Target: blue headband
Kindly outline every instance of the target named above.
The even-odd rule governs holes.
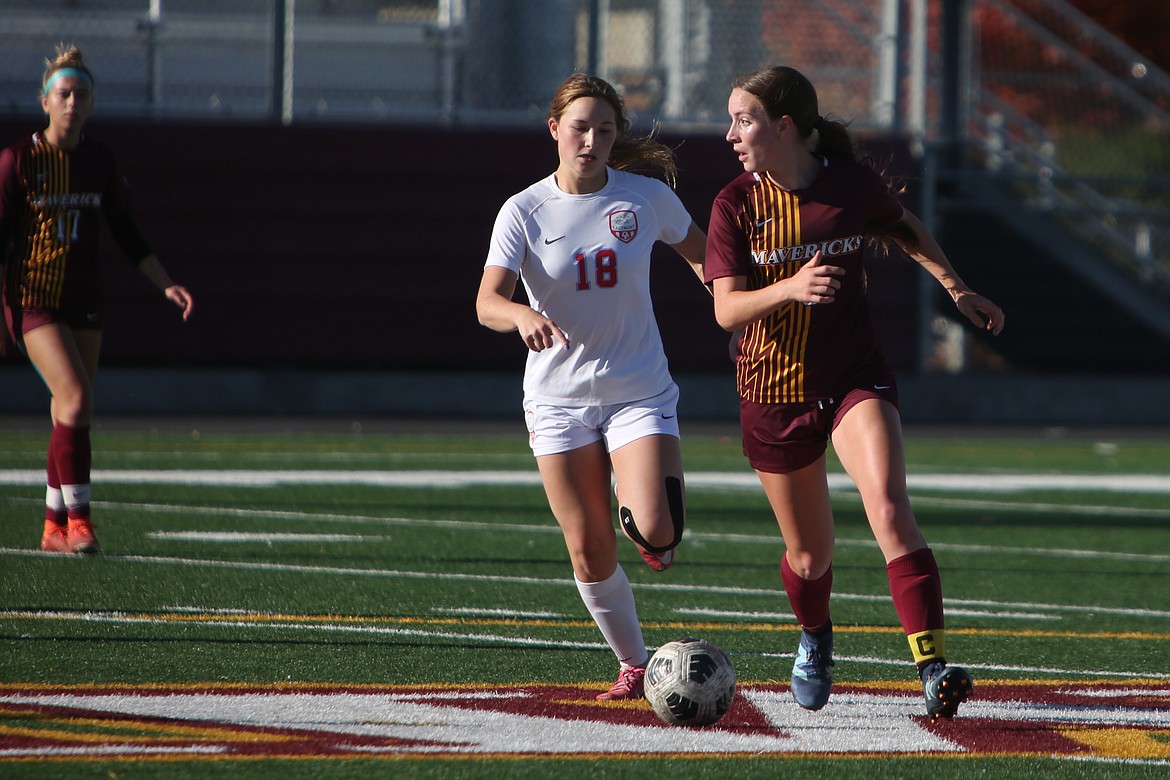
[[[43,94],[47,96],[53,84],[61,78],[66,77],[82,78],[92,90],[93,86],[93,81],[92,77],[88,72],[74,68],[63,68],[56,71],[49,79],[44,87]]]

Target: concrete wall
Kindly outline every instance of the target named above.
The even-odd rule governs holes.
[[[475,321],[474,297],[495,214],[505,198],[554,169],[556,148],[539,121],[531,132],[418,127],[117,122],[96,118],[87,131],[114,149],[133,188],[139,220],[174,277],[191,288],[198,304],[192,321],[183,325],[171,307],[111,247],[106,262],[109,309],[97,396],[99,413],[511,416],[518,407],[524,348],[514,336],[490,332]],[[980,375],[946,378],[918,376],[917,286],[925,276],[907,262],[885,261],[872,265],[869,295],[888,356],[900,375],[908,421],[1046,423],[1167,421],[1170,411],[1162,381]],[[682,263],[664,249],[653,272],[656,309],[673,370],[684,390],[683,413],[708,420],[736,416],[726,334],[714,324],[709,298]],[[739,171],[720,136],[664,136],[679,151],[681,197],[702,227],[718,189]],[[20,354],[0,358],[0,413],[43,412],[48,403],[35,373]],[[868,139],[871,149],[913,174],[906,147],[893,139]],[[38,129],[38,122],[0,120],[0,143]]]
[[[108,302],[103,361],[105,366],[244,367],[385,370],[507,370],[519,367],[524,351],[518,340],[483,329],[475,319],[474,299],[495,216],[505,199],[556,168],[555,144],[539,119],[531,131],[445,129],[422,127],[116,122],[94,118],[86,132],[113,148],[132,186],[138,218],[167,268],[196,296],[196,313],[185,326],[110,244],[105,262]],[[678,256],[660,246],[653,279],[656,309],[673,368],[686,371],[720,371],[726,354],[726,336],[714,322],[708,296]],[[704,228],[716,193],[740,168],[719,136],[666,137],[679,148],[680,197]],[[875,281],[874,305],[888,333],[892,360],[900,367],[914,366],[913,276],[906,265],[890,263]],[[14,139],[40,125],[0,120],[0,139]]]
[[[194,415],[280,417],[311,416],[339,418],[399,417],[433,419],[487,419],[522,422],[520,410],[522,364],[516,363],[492,372],[383,371],[267,369],[195,369],[103,368],[96,389],[97,415]],[[1144,429],[1170,425],[1170,381],[1154,378],[1102,378],[1022,376],[919,376],[903,374],[899,380],[903,421],[909,424],[1015,426],[1130,426]],[[736,421],[739,410],[730,366],[725,372],[709,374],[676,373],[681,392],[680,417],[688,421]],[[28,365],[0,367],[0,414],[48,415],[48,396],[34,371]]]

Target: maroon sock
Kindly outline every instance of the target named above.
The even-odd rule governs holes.
[[[941,581],[938,568],[932,552],[929,548],[924,548],[888,562],[887,567],[890,589],[896,611],[906,634],[911,635],[944,628],[944,619]]]
[[[51,488],[60,489],[61,483],[58,474],[56,462],[56,454],[54,445],[57,437],[54,435],[50,437],[48,450],[46,458],[46,485]],[[56,433],[56,425],[53,432]]]
[[[889,562],[887,569],[892,597],[916,664],[920,672],[935,662],[945,663],[945,636],[943,602],[940,576],[932,550],[924,548]]]
[[[60,485],[53,446],[53,439],[51,436],[46,459],[46,493],[50,489],[60,492]],[[59,525],[67,523],[67,513],[64,509],[51,506],[46,495],[45,521]]]
[[[782,580],[793,611],[800,625],[811,633],[819,633],[831,625],[829,604],[832,587],[833,573],[831,565],[822,577],[812,580],[804,580],[792,570],[785,554],[782,558],[781,566]]]
[[[85,496],[84,502],[71,505],[68,496],[66,496],[69,518],[86,518],[90,517],[88,495],[88,488],[90,481],[91,457],[91,448],[88,426],[71,426],[59,423],[53,429],[50,444],[60,485],[83,487]]]

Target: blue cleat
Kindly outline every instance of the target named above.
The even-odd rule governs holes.
[[[956,666],[947,666],[942,662],[936,662],[926,667],[921,673],[927,714],[932,719],[945,718],[949,719],[954,717],[960,704],[968,698],[973,690],[971,677],[964,668]]]
[[[831,627],[820,634],[814,635],[802,629],[791,680],[791,691],[795,700],[802,708],[815,711],[824,707],[830,696],[832,684],[831,668],[834,664],[832,657],[833,639]]]

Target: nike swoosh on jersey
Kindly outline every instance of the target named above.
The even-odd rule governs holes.
[[[550,245],[564,238],[566,236],[562,235],[554,238],[548,239],[550,238],[545,238],[544,241],[545,245]]]

